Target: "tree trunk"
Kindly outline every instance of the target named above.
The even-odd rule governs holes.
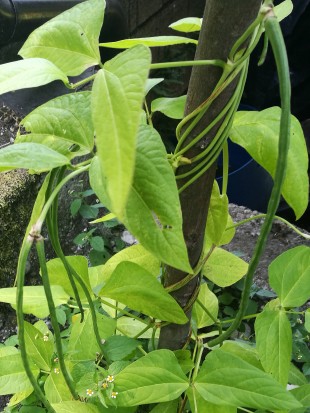
[[[203,22],[196,53],[195,59],[220,59],[226,61],[229,53],[233,45],[257,16],[262,0],[207,0],[203,18]],[[216,163],[198,179],[180,194],[180,198],[183,217],[183,231],[191,264],[193,268],[198,262],[202,252],[205,228],[213,182],[215,177]],[[185,115],[189,114],[210,96],[223,72],[220,68],[212,66],[197,66],[193,68],[190,80],[186,106]],[[170,324],[162,328],[159,340],[159,348],[167,348],[173,350],[180,349],[186,344],[190,331],[190,323],[183,325]],[[206,114],[189,136],[187,142],[191,140],[201,132],[220,112],[234,92],[237,78],[214,102]],[[199,277],[195,277],[184,287],[172,293],[173,297],[178,301],[182,308],[186,306],[196,290]],[[211,142],[220,125],[216,126],[197,144],[183,156],[190,158],[196,155]],[[173,285],[183,279],[187,274],[168,266],[165,271],[164,282],[165,286]],[[189,171],[191,166],[178,167],[178,173],[183,173]],[[178,180],[179,188],[183,185],[184,181]],[[186,314],[190,319],[191,313],[191,307]]]

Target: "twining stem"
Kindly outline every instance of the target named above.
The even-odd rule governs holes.
[[[64,255],[60,244],[58,228],[58,200],[59,192],[55,198],[47,215],[46,220],[49,235],[52,246],[56,254],[61,260],[64,266],[67,273],[68,278],[73,291],[74,297],[78,305],[81,315],[81,323],[84,317],[84,312],[78,290],[66,259]],[[55,179],[56,185],[60,183],[62,179],[65,169],[61,168],[58,170],[53,170],[47,195],[47,198],[52,190]]]
[[[215,60],[199,60],[170,62],[154,63],[150,65],[150,69],[152,70],[157,69],[163,69],[192,66],[203,66],[210,65],[220,67],[224,69],[226,68],[227,64],[223,60],[217,59],[213,59]]]
[[[55,188],[48,199],[43,208],[35,226],[35,230],[39,233],[41,232],[41,228],[43,223],[50,208],[55,199],[58,195],[59,192],[65,184],[69,181],[74,177],[86,171],[90,168],[90,165],[86,165],[74,171],[66,176]]]
[[[266,218],[262,226],[261,232],[256,245],[253,257],[252,258],[246,276],[239,309],[235,320],[229,328],[225,332],[215,339],[211,340],[208,344],[209,348],[221,343],[231,335],[231,333],[237,329],[241,322],[246,310],[254,273],[267,241],[268,236],[277,210],[281,195],[281,190],[285,175],[289,145],[290,131],[290,82],[288,62],[283,38],[279,24],[271,8],[266,17],[265,27],[266,33],[270,41],[273,51],[276,63],[280,84],[280,88],[281,104],[282,108],[280,126],[278,156],[273,188],[267,210]]]
[[[23,244],[20,253],[18,262],[17,273],[17,284],[16,303],[16,307],[18,330],[19,349],[20,351],[24,369],[38,399],[40,400],[50,413],[56,413],[42,391],[35,377],[32,372],[29,361],[25,341],[24,321],[23,312],[23,292],[25,273],[27,259],[31,248],[33,243],[34,239],[30,234],[27,239]]]
[[[64,357],[61,340],[61,336],[58,322],[57,320],[55,304],[53,299],[48,273],[45,256],[44,243],[44,238],[40,235],[36,240],[36,247],[40,266],[41,270],[42,280],[47,301],[50,314],[50,317],[54,333],[56,348],[59,360],[60,368],[67,385],[74,399],[78,399],[78,394],[75,389],[74,383],[69,373],[65,364]]]

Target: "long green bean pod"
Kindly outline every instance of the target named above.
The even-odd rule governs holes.
[[[33,388],[36,395],[50,413],[54,413],[54,410],[42,391],[35,377],[32,372],[29,361],[25,341],[24,321],[23,310],[23,291],[25,275],[25,271],[27,259],[34,240],[34,236],[30,234],[23,244],[20,252],[17,270],[17,279],[16,308],[18,329],[18,333],[19,347],[24,368],[28,378]]]
[[[261,233],[258,239],[253,256],[248,269],[246,276],[239,310],[235,319],[231,326],[225,332],[215,339],[211,340],[208,344],[209,348],[221,343],[231,335],[231,333],[237,329],[241,322],[246,310],[254,273],[267,241],[268,235],[271,229],[272,223],[278,207],[281,195],[282,186],[285,175],[289,145],[290,133],[290,82],[288,61],[284,41],[279,24],[271,9],[266,15],[265,28],[268,37],[274,54],[280,83],[280,91],[282,111],[281,116],[277,165],[274,180],[274,184],[267,210],[266,218],[262,226]]]
[[[65,268],[73,293],[81,314],[81,323],[84,317],[84,312],[78,290],[75,281],[73,277],[69,266],[61,247],[59,236],[58,225],[58,204],[59,192],[56,196],[46,217],[46,222],[51,243],[54,250],[56,254],[61,260]],[[54,182],[56,186],[61,182],[65,169],[63,167],[58,169],[52,177],[51,182],[49,194],[52,191]]]
[[[59,360],[59,365],[67,385],[72,395],[76,399],[78,399],[78,395],[75,389],[74,383],[69,373],[65,364],[64,357],[61,340],[61,336],[59,326],[57,320],[56,311],[49,280],[48,273],[45,256],[44,245],[44,239],[40,234],[36,240],[36,247],[40,266],[41,270],[42,280],[47,301],[50,314],[51,321],[54,332],[55,342]]]

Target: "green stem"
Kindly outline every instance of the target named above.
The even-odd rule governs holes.
[[[147,320],[140,318],[129,312],[123,309],[119,308],[116,306],[105,300],[100,297],[99,297],[102,304],[106,305],[113,309],[118,309],[119,312],[130,317],[135,319],[140,322],[145,324],[148,325],[149,323]]]
[[[298,234],[304,238],[306,239],[310,239],[310,235],[302,232],[295,226],[285,219],[279,216],[275,215],[274,218],[274,220],[276,220],[280,221],[284,223]],[[260,214],[253,216],[238,222],[231,226],[227,227],[225,231],[239,226],[256,219],[260,219],[265,217],[267,215],[265,214]]]
[[[90,164],[85,166],[79,169],[74,171],[66,176],[55,188],[44,206],[35,226],[34,231],[39,234],[41,233],[41,228],[44,221],[49,210],[49,209],[60,191],[64,185],[74,177],[86,171],[90,168]]]
[[[37,397],[40,400],[50,413],[56,413],[42,391],[35,377],[32,372],[29,361],[25,341],[24,321],[23,312],[23,290],[25,274],[26,264],[29,253],[33,243],[33,238],[30,234],[27,239],[24,243],[21,249],[18,262],[17,273],[16,307],[18,330],[19,349],[20,351],[24,369]]]
[[[182,67],[193,66],[203,66],[210,65],[220,67],[223,69],[225,69],[227,65],[225,62],[219,59],[215,59],[213,60],[199,60],[171,62],[154,63],[150,65],[150,69],[152,70],[159,69],[165,69]]]
[[[61,336],[59,326],[57,320],[55,305],[52,294],[48,273],[45,256],[44,245],[44,240],[42,236],[36,239],[36,247],[40,266],[41,270],[42,280],[47,301],[50,314],[50,317],[54,333],[56,348],[58,355],[60,368],[65,380],[68,387],[74,399],[78,399],[78,394],[75,389],[74,383],[69,373],[65,364],[64,357],[61,340]]]
[[[284,41],[279,24],[271,9],[265,21],[265,28],[271,44],[276,62],[280,85],[281,104],[282,108],[280,125],[279,142],[278,156],[274,181],[274,185],[269,202],[265,221],[262,227],[261,232],[256,245],[254,254],[249,265],[248,271],[245,278],[244,287],[240,303],[240,307],[235,320],[227,330],[217,338],[209,342],[207,346],[212,347],[221,343],[230,336],[232,332],[236,330],[240,324],[247,308],[248,300],[255,270],[266,244],[268,235],[270,231],[274,217],[280,201],[282,186],[285,175],[289,145],[290,131],[290,84],[289,69]]]
[[[211,319],[214,323],[214,324],[218,325],[220,324],[219,320],[216,319],[209,311],[199,299],[197,297],[196,302]]]
[[[80,81],[76,83],[70,83],[65,86],[70,89],[76,89],[95,79],[96,75],[97,74],[94,74],[90,76],[85,78]]]
[[[223,163],[222,182],[222,195],[226,195],[227,191],[228,183],[229,163],[229,157],[228,144],[227,140],[226,140],[222,147]]]
[[[132,338],[137,339],[152,327],[155,324],[152,322],[151,323],[150,322],[147,326]]]
[[[238,50],[246,41],[253,33],[261,22],[263,18],[263,17],[260,13],[257,18],[253,21],[247,29],[236,41],[231,50],[229,54],[229,59],[230,61],[234,61],[235,56],[238,51]]]

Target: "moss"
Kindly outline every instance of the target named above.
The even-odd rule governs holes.
[[[31,213],[32,208],[37,194],[38,188],[37,184],[38,180],[37,176],[30,175],[22,170],[15,170],[0,175],[0,268],[0,287],[7,287],[11,285],[14,279],[19,250]]]

